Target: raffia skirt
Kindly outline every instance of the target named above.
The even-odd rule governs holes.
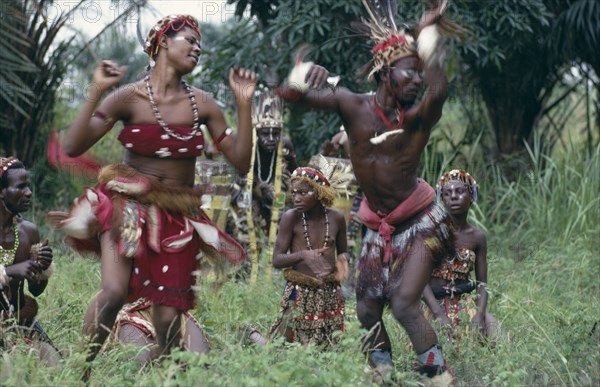
[[[339,284],[330,278],[319,280],[293,270],[286,270],[284,274],[287,281],[284,288],[282,299],[280,303],[281,315],[270,328],[269,335],[274,336],[283,335],[287,329],[291,329],[291,338],[293,342],[299,342],[303,344],[326,344],[334,342],[333,333],[337,331],[344,331],[344,303]]]

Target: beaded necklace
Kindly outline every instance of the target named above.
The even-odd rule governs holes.
[[[14,261],[15,256],[19,246],[18,226],[15,221],[13,226],[14,232],[14,239],[13,248],[9,250],[5,249],[0,245],[0,263],[5,266],[12,264]]]
[[[262,171],[261,164],[261,160],[259,148],[257,145],[256,150],[257,155],[256,155],[258,171],[257,176],[260,182],[263,183],[269,183],[272,177],[275,157],[275,151],[273,151],[270,163],[269,172],[268,176],[266,180],[263,180],[261,175]]]
[[[153,113],[158,123],[165,132],[170,136],[181,141],[187,142],[195,137],[200,127],[200,123],[198,109],[195,96],[191,87],[183,80],[181,81],[183,86],[188,93],[191,104],[194,117],[194,122],[190,134],[185,136],[180,135],[169,128],[159,112],[157,104],[153,96],[153,92],[149,81],[151,76],[146,75],[144,79],[146,92],[147,96],[148,96]]]
[[[303,211],[302,213],[302,217],[304,232],[304,237],[308,250],[312,250],[312,245],[311,245],[308,233],[308,225],[306,219],[305,213]],[[324,211],[326,228],[324,244],[323,248],[327,248],[327,243],[329,239],[329,226],[328,211],[326,207],[323,207]],[[322,253],[319,254],[322,255]]]

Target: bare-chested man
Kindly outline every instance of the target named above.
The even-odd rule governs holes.
[[[451,246],[448,216],[443,208],[435,202],[435,192],[427,183],[417,177],[421,154],[426,145],[433,127],[440,119],[447,92],[447,80],[438,60],[431,59],[438,54],[435,49],[424,58],[416,52],[426,45],[418,37],[426,26],[433,28],[440,17],[444,5],[424,15],[412,36],[403,30],[389,29],[384,37],[371,35],[376,44],[373,49],[373,59],[368,67],[369,78],[377,82],[376,94],[357,94],[343,88],[336,90],[314,90],[325,82],[328,72],[320,66],[312,66],[304,79],[311,90],[303,93],[290,81],[280,92],[287,100],[295,100],[301,105],[338,112],[349,137],[350,157],[357,180],[365,196],[360,209],[361,217],[368,230],[363,239],[357,270],[357,313],[362,326],[371,331],[367,343],[370,364],[380,370],[391,369],[392,363],[390,339],[382,321],[383,308],[388,303],[394,316],[408,333],[420,363],[418,371],[432,377],[446,370],[437,337],[419,309],[421,295],[434,267]],[[416,101],[424,80],[427,86],[421,100]]]

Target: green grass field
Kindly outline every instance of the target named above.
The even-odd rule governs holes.
[[[488,236],[490,311],[502,322],[503,334],[495,346],[482,345],[477,338],[465,336],[458,344],[441,339],[447,361],[463,386],[486,385],[600,385],[600,309],[599,198],[600,156],[597,148],[591,157],[572,152],[559,159],[545,159],[532,151],[532,167],[529,174],[516,182],[508,182],[492,173],[484,179],[478,177],[483,199],[471,210],[472,221],[485,229]],[[229,281],[217,291],[210,280],[202,278],[198,295],[199,307],[192,312],[202,322],[211,341],[212,351],[207,357],[178,352],[162,363],[142,366],[129,360],[134,348],[117,348],[100,355],[95,363],[90,385],[185,385],[268,386],[291,385],[314,386],[357,386],[370,384],[366,361],[359,351],[362,332],[355,316],[355,300],[348,300],[346,330],[339,345],[322,353],[316,347],[288,346],[278,341],[263,347],[244,347],[237,336],[239,323],[251,323],[265,331],[276,317],[283,281],[277,270],[272,278],[261,277],[257,286]],[[64,359],[58,367],[49,368],[39,363],[29,347],[24,345],[2,353],[1,385],[79,385],[83,364],[81,329],[83,315],[90,299],[99,287],[98,261],[81,258],[60,243],[60,235],[53,234],[57,271],[46,292],[39,298],[41,309],[39,320],[62,352]],[[385,321],[393,339],[396,379],[403,385],[417,385],[423,380],[410,369],[415,359],[406,336],[388,312]]]

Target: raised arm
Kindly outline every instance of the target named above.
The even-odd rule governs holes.
[[[443,0],[437,8],[431,11],[426,11],[422,16],[415,32],[415,36],[419,50],[420,58],[423,64],[424,76],[427,86],[422,100],[420,104],[418,113],[424,129],[429,130],[438,122],[441,117],[443,105],[447,97],[447,80],[441,65],[439,58],[444,56],[441,52],[443,49],[439,32],[430,30],[422,35],[421,34],[425,28],[434,26],[440,19],[443,12],[447,5],[447,0]]]
[[[119,105],[123,103],[128,94],[126,89],[120,89],[107,96],[96,111],[96,108],[105,92],[122,81],[127,71],[127,66],[118,67],[113,62],[107,61],[102,61],[96,68],[94,74],[92,83],[88,89],[88,94],[85,98],[85,101],[74,121],[69,128],[64,142],[65,152],[72,157],[78,156],[86,151],[100,139],[112,126],[118,119],[122,118],[119,109]]]
[[[427,83],[423,98],[419,104],[418,113],[422,127],[427,130],[431,129],[439,120],[441,118],[443,106],[447,97],[447,80],[445,75],[438,63],[424,68],[424,78]]]
[[[247,174],[249,170],[252,145],[252,123],[251,118],[252,100],[256,84],[256,74],[251,71],[242,69],[232,68],[229,75],[229,83],[235,97],[238,122],[238,129],[236,137],[226,132],[228,129],[222,111],[212,99],[208,105],[210,110],[207,125],[211,135],[219,150],[220,148],[227,159],[236,169],[239,175],[243,175]]]
[[[285,100],[299,107],[311,108],[329,111],[340,112],[342,101],[354,93],[342,87],[333,90],[326,86],[329,71],[322,66],[313,64],[304,77],[304,82],[299,82],[289,79],[280,87],[276,91]],[[306,64],[299,64],[301,66]]]

